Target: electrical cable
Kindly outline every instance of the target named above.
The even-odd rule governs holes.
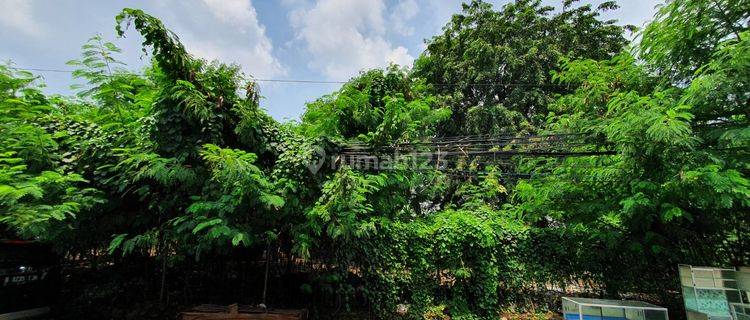
[[[559,88],[567,88],[567,85],[549,84],[514,83],[511,82],[507,83],[496,83],[488,82],[486,83],[433,83],[427,85],[440,86],[459,86],[478,87],[482,86],[487,87],[537,87],[542,88],[546,87]],[[350,81],[334,80],[324,80],[302,79],[280,79],[258,78],[256,79],[250,79],[256,82],[283,83],[306,84],[345,84]],[[17,70],[41,72],[68,73],[73,73],[74,70],[32,67],[21,67],[7,66],[7,68]],[[137,73],[132,74],[141,75]]]

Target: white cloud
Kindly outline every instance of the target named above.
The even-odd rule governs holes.
[[[240,45],[234,46],[223,44],[218,44],[209,40],[185,39],[185,44],[188,51],[196,56],[210,60],[217,60],[226,63],[236,63],[242,66],[244,71],[248,74],[260,78],[267,78],[286,74],[287,70],[272,54],[270,42],[265,44],[259,43],[249,47]]]
[[[398,4],[393,7],[391,11],[391,17],[393,24],[393,29],[398,33],[402,35],[407,36],[414,34],[415,30],[414,27],[409,25],[410,20],[414,18],[419,12],[419,6],[415,0],[401,0]]]
[[[199,3],[209,10],[193,10],[188,6],[186,14],[195,15],[189,23],[181,24],[187,29],[182,38],[189,52],[197,56],[211,60],[215,59],[227,63],[233,62],[242,66],[245,72],[256,77],[272,77],[286,74],[287,70],[273,54],[274,45],[266,34],[266,29],[258,19],[257,13],[250,0],[200,0]],[[211,12],[208,16],[202,12]]]
[[[34,21],[32,11],[32,0],[2,0],[0,3],[0,24],[6,28],[15,29],[30,36],[37,36],[41,34],[41,30],[38,24]]]
[[[212,14],[221,21],[242,27],[251,28],[258,25],[257,13],[249,0],[202,0],[204,4],[208,7]]]
[[[403,65],[412,64],[413,58],[404,46],[395,46],[385,38],[387,26],[384,17],[386,6],[383,0],[364,0],[360,1],[340,0],[319,0],[316,4],[308,8],[303,8],[295,10],[290,13],[290,20],[297,33],[297,38],[305,44],[307,50],[311,55],[310,67],[320,71],[329,78],[340,80],[356,75],[361,69],[385,66],[392,62]]]

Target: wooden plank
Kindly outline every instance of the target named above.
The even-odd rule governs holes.
[[[181,313],[181,320],[305,320],[307,317],[307,310],[272,310],[266,311],[259,309],[254,309],[243,307],[234,304],[229,306],[213,306],[209,305],[199,306],[192,310]]]

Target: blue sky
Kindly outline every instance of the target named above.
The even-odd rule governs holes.
[[[176,32],[191,53],[204,58],[237,63],[249,74],[259,79],[297,79],[346,81],[363,69],[386,66],[390,62],[408,66],[424,50],[424,40],[438,33],[452,14],[460,11],[461,1],[437,0],[158,0],[153,1],[55,0],[0,0],[0,60],[13,62],[16,66],[50,69],[71,69],[64,63],[79,56],[81,44],[98,32],[124,49],[120,59],[128,64],[128,69],[139,70],[148,60],[140,50],[140,37],[131,30],[124,39],[116,39],[114,32],[114,16],[124,7],[140,8],[162,19],[166,26]],[[305,103],[336,90],[341,85],[329,84],[262,83],[261,91],[264,98],[260,104],[277,120],[296,119],[304,112]],[[641,26],[652,17],[660,0],[620,0],[621,9],[606,14],[606,18],[619,20],[623,24]],[[49,93],[71,94],[70,85],[77,82],[67,73],[41,72]],[[497,8],[510,0],[491,1]],[[547,4],[557,5],[561,1],[545,0]],[[603,1],[584,0],[581,2],[598,4]]]

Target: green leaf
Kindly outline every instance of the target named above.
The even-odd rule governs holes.
[[[198,224],[192,231],[193,234],[197,234],[200,231],[208,227],[219,224],[223,222],[223,219],[219,218],[218,218],[203,222]]]
[[[114,237],[111,241],[109,245],[107,250],[109,254],[113,254],[116,250],[120,248],[120,246],[129,234],[119,234]]]

